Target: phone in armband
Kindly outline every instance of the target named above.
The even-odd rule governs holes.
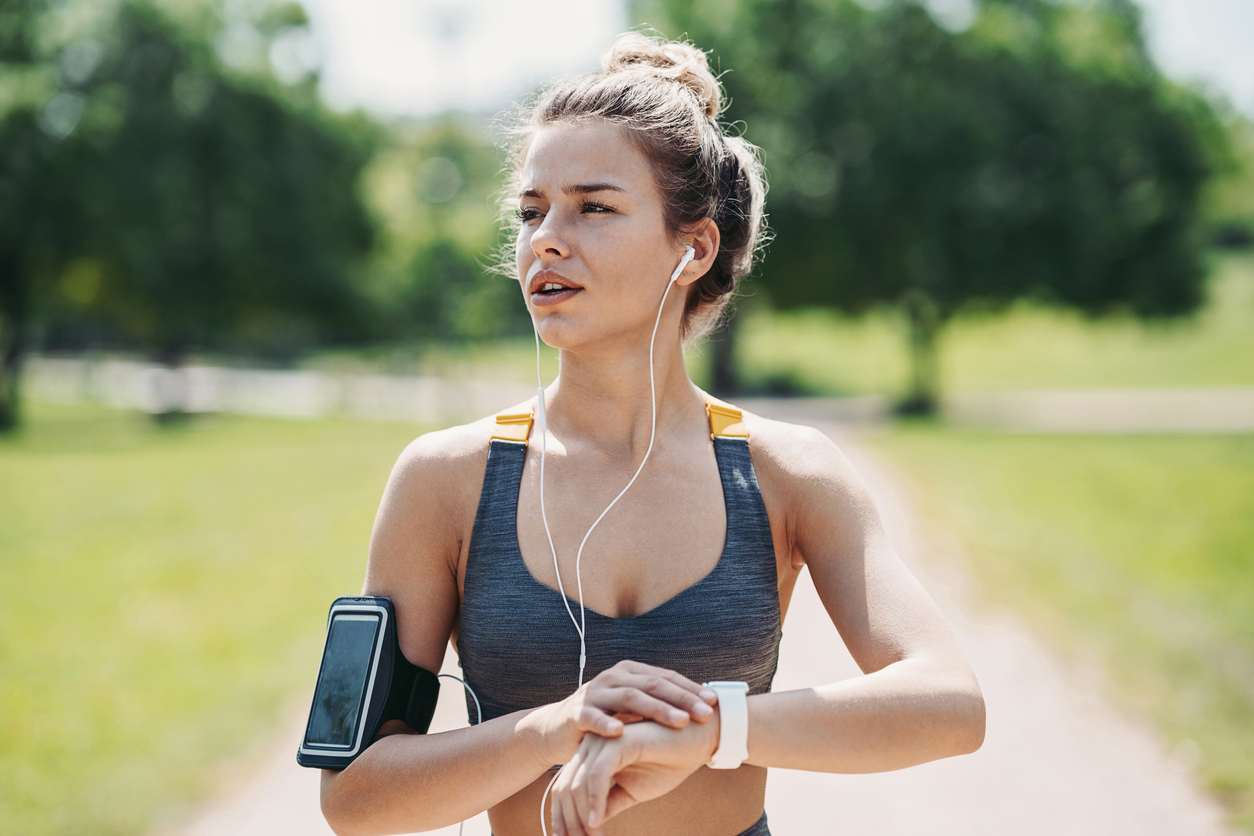
[[[300,766],[343,770],[372,743],[381,725],[389,720],[400,719],[420,734],[428,730],[438,698],[439,682],[436,675],[410,663],[400,651],[393,603],[386,597],[339,597],[331,605],[325,643],[306,729],[296,757]]]

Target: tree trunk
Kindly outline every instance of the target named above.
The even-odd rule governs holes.
[[[909,323],[912,367],[911,387],[909,393],[896,407],[898,415],[919,416],[934,416],[938,410],[939,380],[937,353],[937,338],[943,319],[937,306],[925,292],[912,291],[904,298],[903,302]]]
[[[180,348],[166,347],[156,352],[153,359],[162,367],[152,378],[154,389],[153,395],[155,406],[153,417],[154,421],[161,425],[181,423],[191,416],[188,410],[188,396],[186,376],[182,365],[186,355]]]
[[[15,318],[9,320],[8,328],[0,332],[0,338],[3,338],[3,353],[0,359],[0,433],[10,432],[16,429],[20,421],[20,379],[26,344],[26,327],[24,323]]]
[[[711,388],[713,394],[719,397],[732,397],[740,391],[740,382],[735,360],[735,346],[738,327],[738,318],[734,312],[727,318],[721,328],[711,337],[712,363]]]

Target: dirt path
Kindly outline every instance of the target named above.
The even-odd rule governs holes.
[[[892,773],[860,776],[831,776],[773,771],[766,806],[779,835],[811,833],[892,834],[918,833],[1102,836],[1196,836],[1227,833],[1219,806],[1192,786],[1188,766],[1169,756],[1152,730],[1123,718],[1100,697],[1096,682],[1079,682],[1014,617],[983,614],[969,600],[965,574],[954,557],[957,544],[927,540],[911,507],[910,490],[850,435],[833,426],[820,426],[842,446],[871,488],[893,543],[941,607],[979,677],[988,708],[987,742],[977,754]],[[808,582],[789,613],[776,690],[858,675]]]
[[[811,834],[895,834],[1067,836],[1216,836],[1227,834],[1218,805],[1192,787],[1187,765],[1167,755],[1152,731],[1120,716],[1101,699],[1094,683],[1078,682],[1013,617],[983,615],[969,602],[959,562],[927,556],[953,550],[956,545],[926,541],[911,508],[909,496],[895,476],[840,427],[822,426],[844,449],[872,488],[893,542],[942,607],[978,675],[989,707],[986,745],[974,755],[887,774],[842,777],[773,769],[768,787],[767,810],[775,836]],[[206,807],[180,833],[184,836],[268,836],[330,833],[317,810],[317,772],[296,767],[294,753],[303,717],[296,717],[247,784]],[[798,586],[786,624],[775,690],[786,690],[859,675],[805,575]],[[433,730],[466,724],[462,697],[451,683],[444,688]],[[489,834],[485,814],[466,824],[468,836]],[[786,419],[788,406],[755,404],[761,411]],[[452,652],[444,669],[456,672]]]

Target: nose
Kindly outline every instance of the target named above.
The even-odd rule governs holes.
[[[535,256],[543,260],[561,259],[567,257],[571,252],[568,231],[563,223],[559,213],[555,208],[551,208],[531,234],[530,247]]]

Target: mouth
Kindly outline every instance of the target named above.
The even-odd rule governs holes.
[[[570,297],[582,290],[581,286],[550,270],[538,272],[532,276],[528,284],[528,290],[534,301],[539,302],[556,302]]]

